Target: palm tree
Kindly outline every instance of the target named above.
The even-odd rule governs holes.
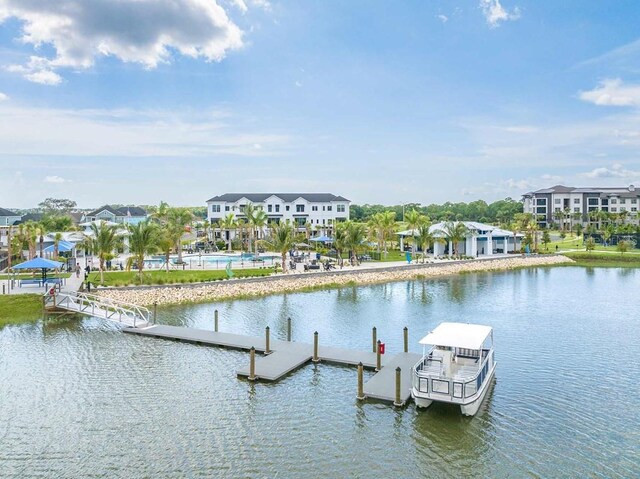
[[[348,249],[350,253],[350,260],[352,265],[357,265],[358,263],[357,253],[362,249],[364,240],[366,236],[366,230],[364,224],[348,221],[350,222],[346,222],[345,231],[346,234],[345,239],[345,245]]]
[[[333,247],[335,248],[337,255],[338,263],[342,269],[343,264],[342,253],[347,247],[347,237],[346,233],[347,223],[343,222],[336,225],[334,236],[334,240]]]
[[[59,254],[59,243],[63,238],[63,237],[62,233],[58,232],[57,231],[54,235],[54,258],[58,258]]]
[[[144,260],[145,256],[155,253],[158,249],[160,240],[160,236],[158,226],[150,221],[146,220],[135,225],[129,225],[129,249],[132,254],[127,263],[127,270],[131,269],[133,261],[137,262],[139,280],[141,280],[144,266]],[[171,240],[175,239],[172,235]]]
[[[426,253],[428,249],[436,240],[433,234],[430,230],[431,225],[426,219],[418,226],[416,239],[422,249],[423,253],[422,263],[424,263],[426,258]]]
[[[223,219],[219,221],[219,225],[220,229],[225,231],[226,233],[228,249],[228,253],[232,251],[231,231],[237,229],[237,222],[233,214],[229,212]]]
[[[442,233],[445,239],[450,245],[449,256],[451,256],[451,249],[453,248],[454,257],[458,255],[458,243],[462,241],[466,240],[467,235],[469,234],[469,230],[466,225],[462,222],[450,222],[445,222],[441,230]],[[489,249],[493,246],[489,245]]]
[[[387,244],[387,240],[394,238],[395,232],[396,223],[395,218],[395,212],[390,210],[382,213],[381,222],[381,230],[384,249],[385,259],[388,252]]]
[[[416,231],[422,220],[423,216],[419,212],[414,209],[407,212],[406,211],[405,218],[407,228],[411,231],[412,239],[412,255],[416,256],[415,255],[416,249],[416,243],[415,239],[416,235]]]
[[[280,252],[282,263],[283,273],[287,273],[286,256],[287,252],[291,250],[295,242],[295,229],[287,219],[287,222],[276,223],[272,226],[269,239],[265,241],[269,247],[274,251]]]
[[[158,248],[165,256],[165,267],[167,274],[169,271],[170,255],[176,243],[175,241],[175,237],[170,229],[165,228],[160,231],[158,242]]]
[[[111,260],[113,251],[117,249],[121,244],[122,240],[117,231],[117,226],[111,226],[104,222],[94,223],[90,224],[90,234],[86,235],[83,241],[84,246],[91,251],[93,255],[97,255],[99,259],[100,282],[104,284],[104,271],[105,261]]]
[[[257,209],[254,213],[251,218],[252,231],[255,231],[254,252],[256,259],[258,256],[258,240],[260,236],[260,233],[264,228],[267,224],[268,220],[267,214],[261,209]]]
[[[168,210],[167,215],[167,222],[173,237],[176,242],[176,248],[178,255],[178,263],[182,263],[182,243],[181,239],[185,232],[186,228],[190,225],[193,220],[193,215],[190,209],[173,207]]]

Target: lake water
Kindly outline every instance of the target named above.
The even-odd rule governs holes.
[[[483,274],[289,295],[159,310],[159,322],[212,329],[214,308],[220,309],[220,330],[260,335],[268,324],[274,337],[286,337],[286,317],[293,317],[294,340],[312,341],[313,331],[318,330],[321,342],[369,350],[373,325],[391,354],[402,349],[402,327],[409,326],[411,350],[420,351],[417,340],[441,321],[477,322],[494,326],[498,366],[496,383],[476,418],[462,417],[457,407],[436,404],[418,412],[413,405],[401,410],[382,404],[356,402],[356,370],[323,364],[308,365],[275,384],[252,384],[236,378],[235,369],[249,362],[246,353],[122,334],[117,326],[94,318],[0,329],[0,478],[151,477],[362,477],[402,478],[425,477],[640,477],[640,320],[638,315],[640,271],[633,269],[590,269],[566,267]]]

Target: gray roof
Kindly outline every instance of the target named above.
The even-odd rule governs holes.
[[[20,216],[20,215],[11,211],[0,207],[0,216]]]
[[[133,206],[127,207],[115,208],[109,205],[105,205],[87,214],[88,217],[94,216],[103,211],[107,211],[117,216],[128,216],[130,212],[130,216],[145,216],[147,215],[146,211],[142,208]]]
[[[524,196],[528,196],[538,194],[563,193],[592,193],[608,195],[614,194],[635,196],[635,195],[640,194],[640,190],[636,191],[633,185],[626,187],[569,187],[561,185],[557,185],[552,187],[526,193]]]
[[[246,198],[253,203],[261,203],[271,196],[276,196],[280,198],[285,202],[292,202],[299,198],[302,198],[310,202],[350,201],[343,197],[328,193],[227,193],[222,195],[216,196],[208,200],[208,202],[216,201],[225,202],[236,202],[242,198]]]

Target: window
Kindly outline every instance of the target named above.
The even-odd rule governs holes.
[[[327,221],[328,225],[332,225],[332,219],[328,219]]]
[[[578,207],[574,207],[574,213],[578,213],[580,212],[580,208]]]
[[[271,204],[270,204],[266,207],[268,208],[268,212],[271,213],[273,208]]]
[[[239,205],[239,210],[241,213],[244,212],[245,206],[247,205]]]
[[[580,198],[574,198],[574,204],[580,204]]]
[[[613,207],[609,210],[612,212],[617,212],[617,208],[615,207]]]
[[[626,211],[626,207],[620,207],[620,212],[624,212]]]
[[[280,212],[280,205],[275,205],[275,211],[276,213]]]
[[[225,207],[225,211],[228,211],[226,212],[230,211],[230,206],[226,205]]]
[[[561,210],[561,208],[557,207],[555,208],[555,212],[560,212]]]
[[[561,204],[561,200],[560,198],[556,198],[554,201],[555,204]]]
[[[318,207],[319,206],[316,205],[312,206],[312,211],[318,211]]]
[[[323,225],[325,225],[325,219],[323,219],[322,222]]]
[[[589,198],[588,200],[588,204],[592,206],[598,205],[598,198]]]
[[[538,198],[540,199],[536,199],[536,205],[543,206],[547,205],[546,204],[546,198]]]
[[[611,204],[617,204],[617,200],[616,198],[612,198],[610,201]]]
[[[307,219],[298,217],[299,218],[295,218],[296,223],[298,227],[304,227],[306,220]]]
[[[330,205],[328,206],[327,207],[327,211],[332,211],[332,206]]]
[[[637,204],[637,198],[632,198],[631,200],[631,204]]]
[[[322,209],[324,211],[326,211],[326,206],[323,206]]]
[[[546,214],[546,207],[537,207],[536,212],[538,214]]]
[[[344,213],[345,211],[345,205],[341,204],[337,205],[337,212],[341,212]]]
[[[631,211],[633,212],[637,212],[637,207],[631,207]]]
[[[213,212],[211,213],[220,212],[221,210],[221,209],[220,205],[212,205],[211,211]]]
[[[296,212],[301,213],[305,211],[305,205],[302,205],[298,204],[300,205],[296,205]]]
[[[286,211],[289,211],[290,210],[290,206],[288,205],[286,205],[285,208]]]

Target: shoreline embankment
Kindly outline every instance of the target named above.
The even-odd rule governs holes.
[[[504,271],[537,266],[552,266],[573,263],[572,259],[562,256],[555,256],[505,257],[493,259],[452,261],[371,269],[354,269],[317,273],[294,274],[221,281],[206,283],[118,288],[107,288],[98,290],[98,294],[113,299],[141,305],[151,305],[155,303],[159,305],[211,302],[232,299],[266,296],[267,295],[309,291],[347,286],[355,286],[431,278],[465,273],[499,271]]]

